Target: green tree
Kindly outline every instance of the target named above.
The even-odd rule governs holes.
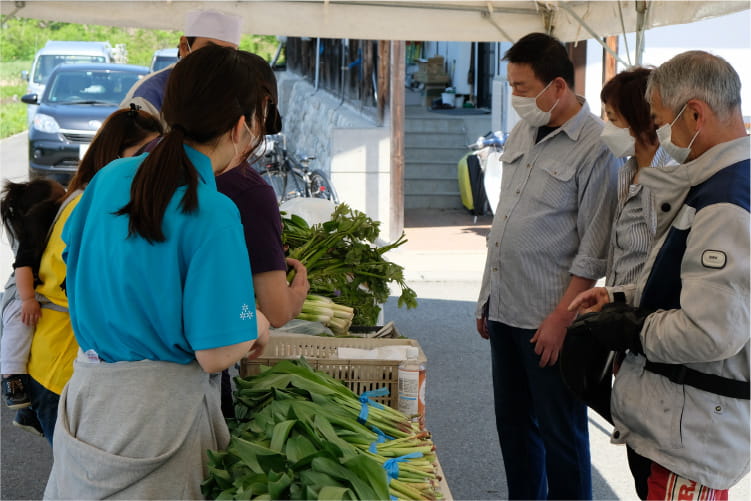
[[[177,46],[181,31],[129,28],[45,21],[33,19],[9,18],[3,15],[0,19],[2,31],[0,38],[0,61],[32,61],[35,53],[49,40],[74,41],[109,41],[111,45],[125,44],[128,54],[128,62],[132,64],[149,65],[155,50]],[[239,48],[253,52],[270,61],[275,53],[277,42],[274,36],[243,35]]]

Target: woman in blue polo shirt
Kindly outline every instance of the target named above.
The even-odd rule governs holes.
[[[230,435],[222,416],[215,374],[247,355],[258,356],[268,340],[268,321],[256,310],[251,272],[239,212],[231,200],[217,192],[214,176],[227,169],[238,152],[256,149],[262,138],[268,92],[258,81],[260,59],[234,49],[212,45],[188,56],[176,66],[169,80],[161,113],[171,129],[150,155],[114,160],[94,177],[64,229],[68,297],[72,324],[80,349],[71,380],[62,392],[54,442],[54,463],[44,498],[200,499],[200,485],[207,471],[206,449],[225,449]]]

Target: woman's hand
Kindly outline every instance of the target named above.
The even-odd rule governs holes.
[[[578,313],[576,315],[593,312],[599,312],[605,304],[610,302],[609,294],[605,287],[594,287],[578,294],[570,304],[567,310]]]

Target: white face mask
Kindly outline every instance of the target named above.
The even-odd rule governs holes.
[[[253,136],[251,131],[245,122],[243,125],[248,133],[250,137],[250,139],[248,147],[248,152],[246,156],[245,154],[246,158],[250,155],[250,150],[252,146],[252,140]],[[239,153],[237,145],[233,140],[233,146],[235,155],[234,158],[237,158]]]
[[[259,155],[258,149],[262,149],[258,147],[256,151],[250,151],[253,145],[253,134],[246,123],[243,123],[250,137],[249,144],[248,148],[249,148],[248,156],[247,161],[252,163],[254,161],[258,159],[262,156],[262,153]],[[252,157],[250,156],[252,152]]]
[[[671,141],[672,133],[672,126],[678,119],[687,107],[687,103],[684,106],[671,123],[665,124],[657,129],[656,131],[661,147],[679,164],[684,163],[690,154],[692,145],[701,129],[697,130],[687,147],[680,147],[676,145]]]
[[[557,105],[559,101],[558,99],[548,112],[541,110],[537,105],[536,100],[549,88],[553,81],[552,81],[534,97],[525,97],[512,95],[512,105],[518,115],[531,126],[536,127],[543,126],[549,123],[551,119],[551,112]]]
[[[629,128],[622,128],[618,127],[611,122],[606,122],[601,133],[601,139],[608,147],[617,158],[631,156],[635,154],[635,138],[631,136]]]

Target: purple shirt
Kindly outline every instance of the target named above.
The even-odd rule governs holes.
[[[233,200],[239,209],[251,265],[251,270],[253,274],[279,270],[286,271],[287,267],[281,239],[282,228],[281,219],[276,195],[273,189],[246,161],[237,167],[217,177],[216,182],[218,191]]]

